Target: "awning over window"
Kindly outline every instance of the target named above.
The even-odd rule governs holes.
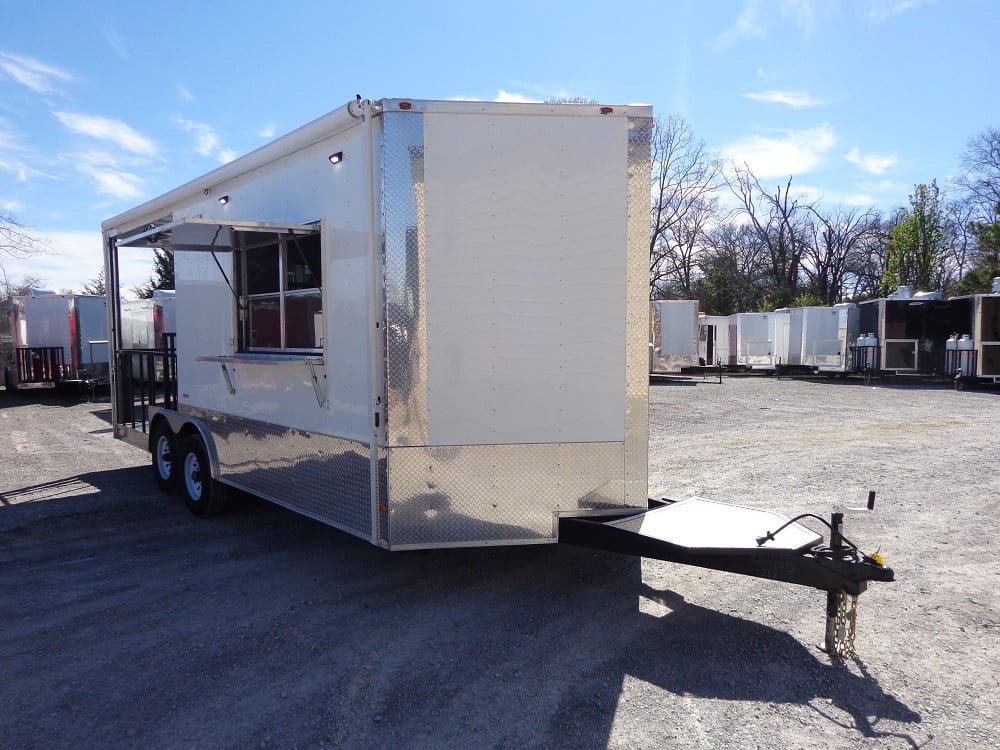
[[[319,225],[283,224],[264,222],[231,221],[197,217],[190,217],[153,226],[148,226],[135,233],[118,237],[116,243],[118,247],[161,247],[175,251],[214,252],[231,252],[234,232],[272,233],[276,236],[287,235],[308,236],[319,232]]]

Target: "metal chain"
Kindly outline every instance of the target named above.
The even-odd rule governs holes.
[[[831,655],[840,658],[845,658],[855,655],[855,645],[857,609],[858,595],[852,596],[850,609],[848,610],[846,594],[842,593],[838,596],[838,608],[835,620],[834,643],[828,645]]]

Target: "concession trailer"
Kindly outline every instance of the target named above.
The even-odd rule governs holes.
[[[861,594],[869,580],[892,580],[892,571],[842,540],[840,523],[833,523],[829,543],[800,523],[772,513],[691,498],[674,502],[648,499],[648,265],[651,110],[648,106],[491,103],[359,98],[308,125],[103,224],[113,351],[113,434],[151,452],[154,478],[165,491],[181,490],[192,513],[206,516],[224,509],[228,488],[240,488],[390,550],[567,542],[797,583],[826,590],[829,650],[843,642],[846,597]],[[176,346],[158,354],[176,361],[176,383],[132,389],[131,351],[123,344],[117,258],[153,246],[173,251],[176,276]]]
[[[31,294],[12,296],[0,304],[0,354],[4,371],[4,385],[8,388],[53,388],[61,384],[106,382],[109,374],[108,325],[107,301],[104,296],[56,293],[43,290],[33,290]]]
[[[872,368],[891,374],[933,376],[945,374],[946,345],[949,337],[956,332],[967,333],[971,325],[973,303],[971,298],[942,299],[938,292],[914,292],[911,287],[901,286],[890,297],[860,302],[859,307],[859,325],[861,334],[868,337],[868,348],[873,349],[877,366]],[[863,352],[865,347],[858,346],[859,352]]]
[[[952,335],[945,341],[945,374],[953,376],[961,372],[962,376],[985,382],[1000,383],[1000,290],[990,294],[978,294],[951,298],[947,301],[951,307],[957,308],[964,314],[961,318],[957,315],[950,316]]]

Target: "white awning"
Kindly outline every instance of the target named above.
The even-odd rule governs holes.
[[[304,236],[319,233],[319,224],[284,224],[265,222],[232,221],[198,217],[189,217],[154,226],[148,226],[134,234],[116,238],[117,247],[161,247],[175,251],[214,252],[232,252],[233,232],[271,233],[277,235],[293,235]]]

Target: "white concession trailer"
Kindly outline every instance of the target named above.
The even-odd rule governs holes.
[[[647,106],[492,103],[360,98],[285,137],[103,224],[114,366],[112,370],[114,435],[151,451],[155,480],[166,490],[181,489],[193,513],[208,516],[224,508],[227,488],[240,488],[392,550],[443,547],[566,542],[814,586],[827,592],[827,645],[838,653],[838,603],[865,590],[868,580],[892,580],[892,570],[840,543],[839,524],[832,524],[830,547],[821,547],[822,536],[778,514],[697,499],[649,500],[647,487],[648,405],[648,255],[652,110]],[[117,298],[119,254],[157,246],[173,250],[176,276],[176,354],[176,391],[156,382],[136,389],[127,373],[133,350],[122,346],[122,306]]]
[[[104,223],[108,289],[118,289],[118,255],[146,247],[167,247],[175,253],[177,403],[152,407],[115,400],[115,435],[152,450],[161,482],[168,489],[178,480],[194,511],[210,513],[219,507],[226,486],[241,488],[390,549],[556,541],[557,516],[647,505],[647,267],[651,108],[647,106],[534,105],[389,99],[353,102],[230,164]],[[121,303],[113,302],[111,324],[120,348]]]

